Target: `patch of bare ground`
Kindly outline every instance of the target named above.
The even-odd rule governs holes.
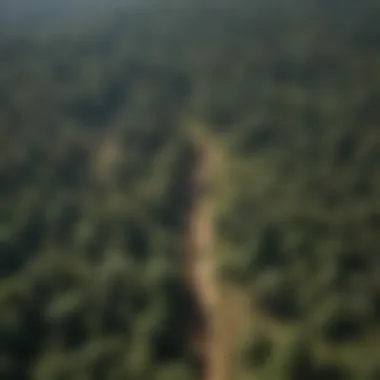
[[[191,207],[188,215],[187,234],[186,279],[201,312],[202,322],[193,332],[193,342],[196,342],[204,363],[203,380],[226,380],[235,378],[235,352],[244,329],[250,323],[248,309],[248,301],[238,289],[232,286],[222,285],[217,274],[217,239],[214,224],[214,216],[216,205],[214,190],[214,177],[220,161],[221,155],[217,145],[212,142],[208,141],[199,144],[197,153],[198,159],[190,182],[191,190]]]

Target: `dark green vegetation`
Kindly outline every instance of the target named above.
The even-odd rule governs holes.
[[[187,341],[185,323],[188,303],[178,275],[178,259],[181,255],[187,174],[193,159],[182,124],[188,116],[203,120],[216,135],[224,135],[230,149],[230,167],[233,179],[226,183],[226,210],[218,224],[224,244],[231,248],[225,263],[225,275],[236,280],[284,326],[282,335],[257,337],[242,354],[242,364],[248,373],[260,373],[260,379],[371,380],[380,379],[380,125],[380,10],[374,1],[290,1],[280,7],[274,0],[263,6],[240,0],[229,6],[188,5],[185,1],[135,8],[63,34],[0,36],[0,379],[33,380],[197,379],[197,367]]]

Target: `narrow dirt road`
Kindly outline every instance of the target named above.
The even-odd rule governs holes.
[[[205,323],[201,338],[202,354],[205,363],[203,380],[228,380],[228,363],[229,356],[225,320],[222,305],[220,288],[218,282],[215,264],[216,242],[214,227],[215,196],[213,195],[215,172],[219,164],[220,154],[216,145],[208,142],[199,146],[198,158],[191,182],[191,189],[192,207],[188,216],[188,231],[187,278],[189,285],[193,291],[203,315]]]

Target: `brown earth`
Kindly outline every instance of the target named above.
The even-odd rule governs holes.
[[[215,178],[218,167],[221,163],[221,153],[216,144],[211,142],[200,143],[197,154],[198,158],[190,183],[191,199],[191,206],[188,216],[186,271],[186,278],[202,316],[202,320],[193,331],[193,339],[198,345],[204,364],[203,380],[227,380],[233,377],[231,371],[235,376],[234,359],[234,351],[238,335],[238,326],[242,319],[242,314],[248,315],[243,309],[248,310],[242,306],[245,302],[237,290],[221,284],[217,275],[217,243],[216,232],[214,226],[215,200]]]

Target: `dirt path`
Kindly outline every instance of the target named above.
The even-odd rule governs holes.
[[[202,144],[199,148],[197,164],[192,177],[191,185],[192,207],[188,216],[188,244],[187,271],[189,284],[193,291],[202,311],[205,323],[201,338],[202,352],[205,366],[203,380],[225,380],[229,378],[228,373],[229,349],[227,329],[221,293],[217,278],[215,254],[216,248],[216,240],[214,228],[214,221],[215,197],[213,193],[215,172],[220,162],[220,153],[216,145],[209,142]]]
[[[219,282],[217,272],[217,235],[215,229],[214,216],[218,200],[215,193],[217,172],[223,167],[222,152],[217,142],[209,139],[195,138],[194,143],[196,150],[196,163],[189,180],[189,209],[187,217],[186,253],[184,266],[187,285],[196,303],[195,325],[192,329],[190,340],[197,347],[204,365],[203,373],[200,380],[224,380],[237,379],[235,364],[233,358],[239,327],[246,309],[241,305],[245,302],[240,291],[230,286],[223,285]],[[94,175],[100,181],[106,181],[106,177],[110,174],[120,151],[120,147],[116,133],[100,140],[101,144],[95,146],[94,153]]]

